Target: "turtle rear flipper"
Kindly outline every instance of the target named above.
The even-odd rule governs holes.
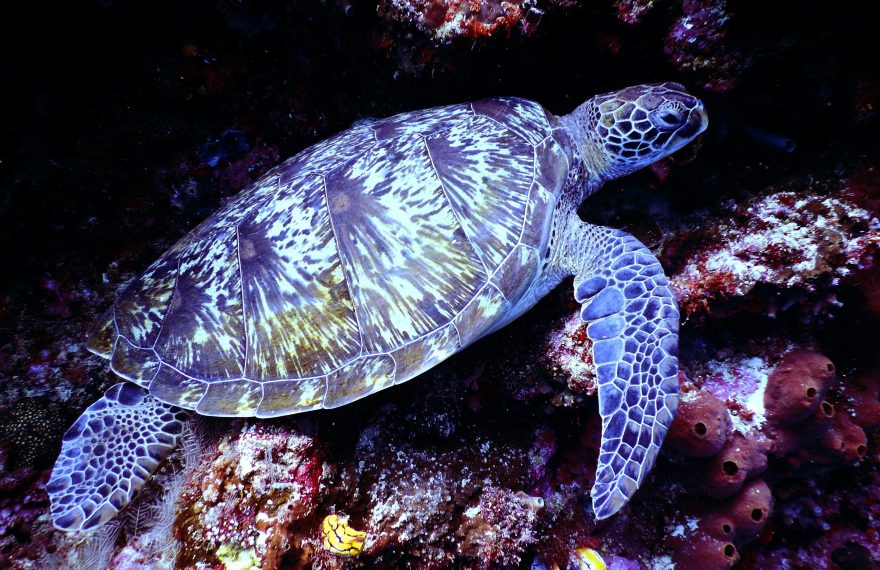
[[[184,413],[178,408],[159,402],[144,390],[130,383],[119,383],[110,388],[101,399],[90,406],[65,433],[60,453],[47,486],[54,525],[61,530],[90,530],[102,525],[126,505],[176,446],[183,427]]]
[[[659,262],[643,244],[625,232],[584,224],[582,244],[587,244],[575,281],[575,298],[583,304],[580,316],[589,323],[587,330],[593,344],[593,355],[598,377],[599,408],[602,419],[602,436],[595,483],[591,491],[595,515],[600,520],[617,512],[641,485],[652,466],[677,408],[678,382],[677,354],[679,315],[675,299]]]

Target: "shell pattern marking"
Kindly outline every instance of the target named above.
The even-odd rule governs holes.
[[[353,128],[305,150],[272,170],[184,238],[122,291],[112,309],[91,335],[88,347],[108,359],[117,374],[146,388],[159,400],[209,415],[266,417],[339,406],[419,374],[497,327],[526,304],[521,302],[538,276],[540,253],[546,245],[550,214],[570,163],[570,148],[552,116],[538,104],[520,99],[494,99],[408,113]]]

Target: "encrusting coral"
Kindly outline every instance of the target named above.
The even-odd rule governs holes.
[[[322,451],[313,438],[302,434],[283,425],[261,423],[244,425],[226,435],[190,475],[182,494],[174,527],[176,539],[181,543],[177,566],[212,560],[216,563],[247,558],[262,568],[278,568],[285,556],[302,548],[299,537],[292,531],[301,521],[316,538],[321,524],[314,510],[327,490],[319,484],[323,475]]]
[[[52,461],[52,456],[57,454],[56,446],[48,443],[58,441],[65,430],[69,420],[59,405],[44,398],[24,398],[0,414],[0,440],[8,449],[10,467],[44,467]]]

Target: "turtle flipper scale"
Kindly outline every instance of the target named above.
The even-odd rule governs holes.
[[[176,446],[183,427],[184,412],[178,408],[159,402],[140,387],[130,383],[119,383],[107,390],[103,397],[89,407],[65,433],[60,453],[47,486],[54,525],[61,530],[90,530],[104,524],[126,505]]]
[[[650,470],[677,409],[678,381],[677,353],[679,316],[676,302],[659,262],[643,244],[625,232],[585,224],[582,231],[590,234],[581,242],[590,244],[591,255],[585,256],[575,280],[575,298],[582,303],[581,317],[588,322],[587,332],[593,342],[593,355],[598,377],[599,408],[602,419],[602,437],[595,484],[591,492],[596,518],[603,519],[615,514],[637,490]]]

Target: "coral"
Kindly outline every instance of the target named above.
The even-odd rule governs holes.
[[[846,408],[851,415],[852,421],[862,428],[866,433],[870,433],[880,428],[880,370],[876,368],[866,371],[857,377],[847,381],[846,388]]]
[[[733,301],[754,294],[759,285],[789,290],[815,291],[819,278],[830,279],[834,284],[852,275],[880,242],[880,232],[871,225],[872,214],[844,196],[825,196],[806,189],[778,191],[754,197],[744,204],[731,207],[727,220],[704,220],[705,226],[680,235],[683,242],[667,244],[667,251],[676,251],[678,256],[686,254],[687,261],[669,279],[677,290],[681,309],[692,316],[708,314],[722,315],[725,305],[729,311]],[[770,304],[770,314],[777,313],[778,301],[768,300],[761,307]],[[701,248],[701,242],[711,244]]]
[[[117,522],[86,538],[66,536],[52,528],[44,486],[61,435],[43,438],[36,469],[21,467],[7,438],[0,448],[0,568],[149,568],[242,566],[419,568],[500,566],[575,567],[579,547],[600,552],[612,570],[679,567],[729,567],[726,545],[732,545],[746,568],[870,568],[880,563],[880,447],[877,369],[872,360],[880,328],[880,170],[877,159],[878,67],[861,62],[876,28],[878,3],[821,4],[646,0],[469,2],[385,0],[377,4],[221,1],[177,4],[175,10],[148,10],[133,2],[63,3],[20,19],[1,34],[8,57],[0,66],[11,108],[0,155],[0,207],[4,285],[0,295],[0,408],[6,421],[19,401],[55,402],[71,420],[115,381],[104,362],[82,350],[82,334],[119,288],[231,196],[280,160],[364,118],[503,93],[528,97],[564,113],[590,94],[636,81],[675,80],[704,93],[712,122],[697,160],[684,169],[666,162],[593,196],[582,214],[590,221],[626,229],[657,251],[681,299],[683,399],[712,395],[726,407],[734,440],[768,438],[769,468],[723,500],[702,494],[700,480],[718,456],[689,458],[672,433],[636,499],[617,516],[597,526],[588,508],[599,430],[590,347],[566,282],[521,319],[416,380],[342,409],[254,425],[238,420],[209,420],[206,439],[171,457]],[[792,347],[807,347],[834,360],[838,377],[808,417],[783,426],[764,405],[769,376]],[[748,542],[736,535],[733,506],[763,479],[776,500],[756,538]],[[370,532],[356,561],[321,549],[321,520],[345,512],[354,528]],[[279,465],[302,465],[302,502],[263,481],[281,478]],[[280,513],[276,499],[294,505],[292,517]],[[301,437],[310,442],[303,451],[289,447]]]
[[[381,0],[378,9],[379,14],[386,19],[410,23],[436,40],[447,41],[460,37],[474,38],[499,34],[510,34],[515,28],[527,35],[533,33],[542,13],[536,6],[535,0],[521,0],[509,1],[487,0],[470,1],[456,0]]]
[[[42,397],[32,397],[21,399],[0,415],[0,439],[8,447],[10,455],[8,459],[11,467],[47,467],[58,453],[57,443],[67,427],[68,420],[60,405]]]
[[[513,493],[509,490],[495,487],[484,488],[475,504],[465,509],[459,526],[455,533],[460,539],[460,547],[462,554],[471,559],[486,561],[494,565],[514,565],[520,563],[525,549],[537,542],[536,524],[539,512],[544,506],[543,498],[530,496],[521,491]]]
[[[722,0],[685,0],[682,4],[683,15],[672,25],[667,34],[664,49],[673,64],[680,70],[703,77],[703,87],[722,92],[728,91],[735,86],[735,78],[740,63],[739,59],[725,44],[731,17],[726,2]]]
[[[743,435],[762,430],[766,422],[766,411],[764,405],[764,396],[769,375],[773,368],[773,362],[778,359],[779,354],[790,350],[789,342],[776,339],[762,339],[763,349],[756,353],[752,351],[745,353],[727,350],[711,355],[711,360],[694,359],[687,363],[689,377],[693,378],[694,384],[711,393],[726,404],[732,423],[733,430]]]
[[[359,528],[365,529],[369,538],[362,556],[380,557],[387,552],[411,552],[417,543],[420,563],[443,565],[453,560],[451,551],[461,552],[465,559],[478,560],[487,566],[518,563],[528,547],[537,541],[537,516],[544,502],[540,497],[530,497],[525,491],[529,463],[524,449],[518,449],[471,432],[465,440],[457,439],[454,446],[421,444],[401,438],[400,426],[391,420],[396,414],[389,409],[380,421],[363,432],[356,450],[356,488],[353,499],[364,511]],[[455,546],[451,549],[441,546],[451,540]]]
[[[574,313],[564,320],[562,327],[552,327],[546,339],[544,349],[544,355],[541,359],[554,374],[562,377],[571,391],[578,394],[591,395],[596,393],[597,387],[597,380],[595,367],[592,357],[592,343],[587,334],[585,324],[578,313]]]
[[[12,562],[16,559],[24,560],[33,558],[40,553],[30,551],[31,548],[39,545],[30,543],[42,541],[39,519],[48,508],[48,497],[45,490],[48,473],[40,473],[30,469],[11,470],[4,468],[0,477],[0,567],[13,567]]]
[[[710,457],[719,452],[727,440],[732,428],[730,416],[724,403],[708,390],[698,390],[691,384],[686,384],[682,391],[677,415],[670,428],[665,441],[668,448],[688,457]]]
[[[620,20],[628,24],[634,24],[639,23],[642,18],[655,7],[657,0],[615,0],[615,6]]]
[[[788,425],[802,421],[816,412],[829,389],[835,381],[835,368],[829,359],[817,353],[805,350],[796,350],[786,354],[769,375],[764,396],[764,405],[768,419],[780,425]]]
[[[297,523],[319,530],[319,522],[315,520],[315,508],[326,490],[319,485],[323,470],[320,450],[314,439],[281,424],[247,424],[228,434],[220,441],[215,452],[206,457],[190,474],[190,479],[181,496],[174,531],[176,539],[181,542],[178,566],[191,564],[197,561],[250,560],[263,568],[277,568],[288,551],[299,546],[302,537],[291,533]]]
[[[775,515],[768,525],[773,533],[765,538],[766,530],[758,542],[768,542],[771,538],[774,546],[754,549],[747,557],[748,566],[755,568],[834,568],[833,563],[849,559],[858,564],[838,566],[842,568],[874,568],[880,559],[880,539],[876,531],[876,521],[880,515],[880,474],[876,469],[860,470],[844,469],[818,474],[802,479],[789,478],[776,484],[774,492],[776,496]]]

